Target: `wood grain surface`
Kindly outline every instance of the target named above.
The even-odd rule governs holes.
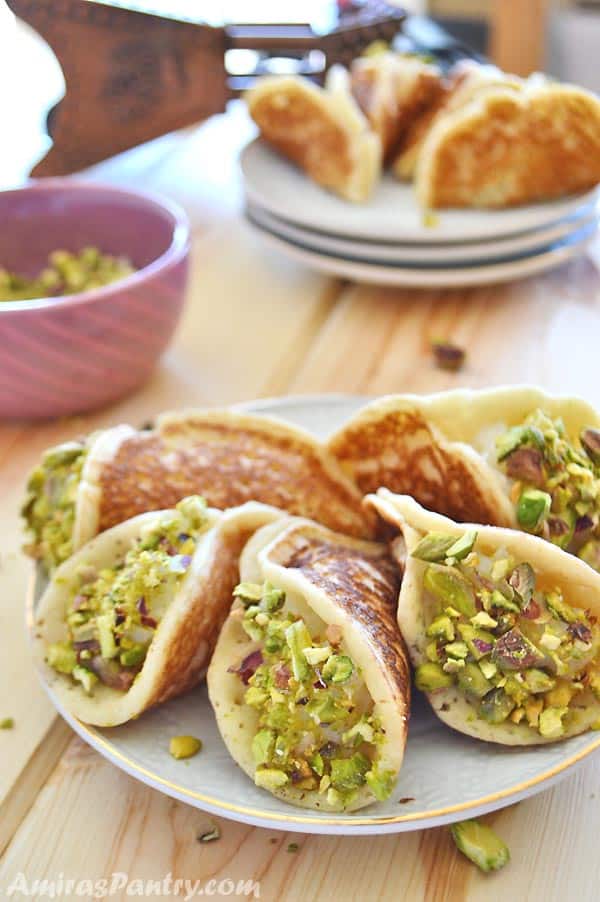
[[[588,256],[545,276],[502,287],[442,292],[389,290],[326,280],[265,250],[241,219],[236,153],[249,134],[241,109],[129,153],[89,172],[87,178],[155,188],[186,205],[194,225],[193,269],[187,309],[174,343],[150,383],[139,394],[93,416],[41,425],[0,425],[0,522],[3,540],[0,558],[0,717],[15,717],[15,729],[0,732],[0,896],[21,871],[29,879],[95,879],[126,871],[131,880],[161,879],[169,872],[179,879],[259,880],[262,900],[491,900],[597,900],[600,862],[596,849],[600,817],[600,756],[591,759],[554,789],[488,817],[512,849],[512,862],[499,874],[485,877],[456,852],[445,828],[388,837],[319,837],[253,828],[210,817],[147,788],[120,772],[77,739],[56,719],[31,669],[23,626],[23,604],[29,569],[19,552],[18,507],[26,472],[47,444],[120,420],[140,423],[161,409],[188,404],[220,404],[285,393],[343,391],[363,394],[532,381],[550,390],[573,391],[600,405],[597,350],[600,333],[600,254],[596,246]],[[428,350],[431,338],[450,338],[468,349],[467,367],[456,375],[436,370]],[[212,821],[218,822],[223,835],[215,843],[200,844],[195,837]],[[286,851],[291,841],[299,843],[297,853]]]

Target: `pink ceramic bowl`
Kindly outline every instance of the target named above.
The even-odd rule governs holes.
[[[67,179],[43,179],[19,189],[0,192],[0,266],[32,277],[42,269],[50,252],[57,249],[77,251],[87,245],[98,247],[102,253],[128,257],[138,271],[108,286],[67,297],[0,303],[0,418],[45,418],[78,413],[112,402],[146,381],[173,333],[183,307],[189,254],[189,227],[184,213],[172,204],[138,192]]]

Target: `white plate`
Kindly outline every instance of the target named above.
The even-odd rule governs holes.
[[[402,832],[430,827],[495,810],[546,789],[570,771],[600,745],[599,733],[592,733],[551,745],[521,749],[496,746],[471,739],[447,728],[436,719],[425,702],[415,692],[406,753],[397,788],[389,800],[353,814],[313,813],[289,806],[256,787],[232,761],[221,741],[204,686],[143,715],[140,719],[125,726],[105,730],[87,727],[67,714],[47,687],[48,695],[61,715],[87,743],[128,774],[165,794],[215,814],[254,825],[311,833],[348,834],[372,834]],[[323,437],[338,427],[365,402],[362,398],[343,396],[320,396],[256,402],[242,409],[276,414]],[[167,751],[171,735],[197,735],[205,743],[200,754],[186,762],[174,760]],[[31,624],[34,586],[27,605]]]
[[[248,204],[246,210],[248,219],[279,237],[297,243],[315,251],[329,253],[369,263],[380,263],[401,266],[405,265],[442,266],[450,264],[457,265],[470,265],[484,261],[489,263],[544,249],[586,228],[598,227],[600,208],[594,204],[586,208],[585,212],[571,217],[556,225],[536,230],[514,238],[497,239],[485,242],[454,245],[403,245],[353,240],[329,235],[288,223],[254,204]]]
[[[451,210],[438,212],[436,226],[424,227],[422,210],[417,204],[412,186],[401,183],[386,173],[367,204],[354,204],[344,201],[315,184],[300,170],[257,139],[242,150],[241,165],[247,197],[253,203],[290,222],[321,231],[349,237],[402,242],[416,242],[429,244],[480,240],[521,233],[555,223],[593,201],[597,190],[553,202],[494,211],[470,210]]]
[[[395,266],[388,264],[374,264],[340,256],[320,252],[274,235],[263,227],[251,222],[252,226],[269,246],[280,251],[295,261],[326,274],[358,282],[400,287],[444,289],[507,282],[534,275],[553,268],[582,253],[595,235],[595,226],[546,251],[504,262],[468,266],[434,267]]]

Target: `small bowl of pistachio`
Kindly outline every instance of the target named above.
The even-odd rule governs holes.
[[[174,331],[183,308],[189,256],[189,227],[185,214],[173,204],[147,194],[65,178],[53,178],[30,182],[22,188],[0,192],[0,397],[0,418],[46,418],[80,413],[105,405],[135,390],[149,377]]]

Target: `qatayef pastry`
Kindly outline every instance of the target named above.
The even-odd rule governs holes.
[[[138,431],[124,424],[92,435],[82,442],[71,442],[49,450],[29,478],[23,512],[30,533],[29,553],[51,570],[98,533],[139,513],[173,506],[186,495],[201,493],[211,507],[224,509],[254,500],[316,519],[342,532],[366,538],[371,534],[368,516],[361,507],[361,495],[318,441],[307,432],[270,417],[236,413],[225,410],[186,410],[160,416],[153,429]]]
[[[564,739],[598,727],[600,717],[600,575],[580,561],[539,538],[508,529],[459,524],[423,509],[412,499],[382,490],[368,500],[383,518],[400,532],[392,547],[404,570],[398,608],[398,621],[415,669],[416,686],[426,693],[437,716],[455,730],[486,741],[509,745],[535,745]]]
[[[439,69],[417,57],[390,52],[375,55],[354,60],[350,70],[351,86],[353,95],[381,141],[384,160],[389,159],[411,123],[422,111],[430,107],[440,94],[442,81]]]
[[[416,196],[423,207],[504,207],[537,202],[589,190],[600,182],[600,100],[591,93],[575,86],[532,81],[520,91],[500,87],[475,96],[473,101],[438,119],[423,142],[416,174]]]
[[[343,537],[309,521],[288,518],[259,530],[244,549],[241,564],[242,583],[235,590],[236,601],[222,631],[207,675],[209,694],[225,744],[236,762],[260,787],[299,807],[335,811],[357,809],[390,795],[403,759],[410,702],[410,678],[404,646],[395,619],[400,575],[384,546]]]
[[[578,399],[548,396],[540,390],[524,386],[474,392],[462,390],[427,396],[393,396],[371,403],[330,440],[330,448],[365,493],[384,487],[401,494],[409,494],[426,507],[460,521],[515,527],[540,536],[581,558],[600,571],[600,417],[589,405]]]
[[[381,167],[381,146],[378,137],[370,130],[368,122],[350,92],[348,72],[340,67],[331,67],[325,90],[303,78],[295,76],[271,76],[263,78],[245,95],[250,114],[260,129],[261,135],[268,143],[306,172],[314,181],[349,201],[360,202],[368,198],[379,176]]]
[[[444,116],[464,106],[475,98],[492,89],[500,87],[510,90],[521,90],[526,82],[517,76],[509,75],[491,65],[483,65],[471,60],[462,60],[453,66],[445,78],[440,81],[438,90],[430,103],[424,107],[420,113],[413,118],[402,139],[393,166],[394,175],[403,180],[412,180],[415,174],[420,153],[425,139],[433,126]],[[538,81],[540,76],[534,76]]]
[[[207,508],[202,499],[194,495],[179,502],[175,509],[142,514],[101,534],[58,568],[37,606],[34,627],[34,656],[46,680],[67,710],[82,721],[101,726],[119,725],[194,686],[205,672],[221,626],[229,611],[232,590],[238,581],[239,552],[254,530],[282,516],[280,511],[253,502],[225,513]]]

